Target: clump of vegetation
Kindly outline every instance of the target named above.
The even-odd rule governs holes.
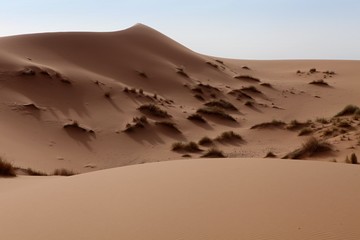
[[[277,155],[270,151],[266,153],[268,154],[265,155],[265,158],[276,158],[277,156]]]
[[[173,151],[182,152],[190,152],[194,153],[202,151],[199,147],[197,143],[193,142],[185,143],[181,142],[177,142],[172,145],[172,149]]]
[[[31,169],[32,168],[26,168],[28,169],[23,169],[23,171],[27,174],[31,176],[47,176],[49,175],[45,173],[40,171]]]
[[[157,106],[153,104],[144,104],[146,105],[142,105],[137,109],[141,112],[145,114],[146,114],[161,118],[170,118],[171,116],[164,110],[163,110]]]
[[[309,135],[313,133],[313,130],[310,128],[306,127],[306,128],[300,130],[300,131],[298,135],[301,136],[305,136]]]
[[[237,111],[238,109],[231,103],[222,99],[218,100],[213,100],[204,104],[205,106],[212,107],[216,107],[228,110]]]
[[[176,67],[176,72],[180,75],[186,78],[189,78],[189,75],[185,72],[183,68],[179,67],[177,69]]]
[[[209,91],[221,92],[220,91],[217,87],[212,86],[208,84],[204,84],[200,83],[197,85],[199,88],[205,89]]]
[[[255,99],[249,95],[245,93],[241,90],[240,89],[236,89],[231,91],[227,94],[233,95],[237,97],[237,100],[249,99],[252,100]]]
[[[313,137],[310,137],[302,146],[302,147],[286,155],[284,158],[289,159],[301,159],[306,157],[310,157],[315,155],[321,153],[331,152],[333,149],[332,145],[324,141],[321,141]]]
[[[258,94],[259,94],[263,93],[254,86],[250,86],[248,87],[244,87],[243,86],[242,91],[246,91]]]
[[[197,110],[197,113],[199,113],[213,116],[218,117],[222,119],[230,121],[237,122],[235,118],[234,118],[230,115],[225,112],[220,108],[216,107],[204,107],[206,108],[201,108]]]
[[[186,118],[192,121],[194,121],[202,123],[206,123],[206,121],[200,114],[196,113],[192,114]]]
[[[15,169],[14,166],[10,163],[6,161],[0,157],[0,177],[15,177],[16,175]]]
[[[181,133],[181,132],[176,125],[176,124],[170,121],[159,121],[155,122],[155,124],[156,125],[160,126],[165,127],[176,132]]]
[[[192,91],[200,94],[203,94],[203,91],[201,87],[197,86],[197,87],[191,89]]]
[[[200,101],[205,101],[205,100],[203,96],[199,94],[195,94],[194,97]]]
[[[329,86],[329,84],[325,81],[322,79],[318,80],[315,80],[309,83],[310,84],[320,86]]]
[[[249,75],[238,75],[233,78],[247,81],[260,82],[260,79],[254,77]]]
[[[208,146],[213,144],[213,140],[211,138],[204,136],[206,137],[201,138],[198,142],[198,144],[204,146]]]
[[[309,74],[310,72],[312,74],[317,72],[317,69],[316,68],[312,68],[309,70]]]
[[[354,105],[347,105],[344,109],[335,115],[335,117],[345,116],[352,115],[360,115],[360,108],[358,106]]]
[[[341,121],[337,123],[337,127],[341,128],[350,129],[354,127],[347,121]]]
[[[134,117],[133,120],[133,124],[128,123],[126,126],[126,130],[125,128],[124,132],[128,132],[127,133],[135,131],[137,129],[145,128],[145,127],[148,123],[148,121],[146,117],[144,116],[140,116],[142,117]]]
[[[268,88],[272,88],[273,86],[269,83],[261,83],[260,85]]]
[[[328,124],[330,122],[325,118],[318,118],[317,117],[316,122],[324,124]]]
[[[246,101],[244,105],[249,107],[253,107],[254,105],[254,101]]]
[[[251,129],[258,129],[275,128],[284,128],[286,125],[286,123],[282,121],[276,120],[272,120],[274,121],[268,122],[257,124],[251,127]]]
[[[53,175],[60,176],[71,176],[77,174],[71,170],[65,169],[66,168],[61,168],[59,169],[55,169],[53,173]]]
[[[296,120],[292,120],[288,125],[286,128],[290,130],[297,130],[307,127],[311,125],[311,121],[304,122],[300,122]]]
[[[333,71],[331,71],[327,70],[329,71],[325,71],[322,73],[329,75],[333,75],[337,74]]]
[[[208,64],[210,66],[218,69],[220,67],[218,65],[212,62],[208,61],[205,63]]]
[[[212,149],[209,149],[206,153],[201,156],[203,158],[224,158],[226,157],[224,153],[222,151],[215,148],[210,148]]]
[[[358,164],[358,162],[357,157],[355,153],[352,153],[350,159],[351,164]]]
[[[226,131],[228,132],[224,132],[219,136],[214,139],[218,141],[221,142],[238,141],[243,141],[243,138],[238,134],[232,131]]]
[[[135,71],[139,74],[138,75],[144,78],[148,78],[147,74],[143,71]]]

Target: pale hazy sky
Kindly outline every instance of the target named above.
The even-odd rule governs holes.
[[[218,0],[122,0],[118,1],[112,0],[97,1],[93,0],[0,0],[0,36],[39,32],[68,31],[111,31],[120,30],[131,26],[139,22],[154,28],[190,48],[200,53],[217,56],[246,59],[360,59],[360,0]]]

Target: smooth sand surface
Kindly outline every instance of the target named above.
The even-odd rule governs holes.
[[[265,239],[324,240],[343,239],[354,240],[360,238],[360,230],[359,226],[360,210],[358,206],[360,199],[360,172],[358,166],[317,162],[253,159],[208,159],[176,161],[148,164],[112,169],[58,179],[40,179],[44,182],[36,187],[22,188],[0,195],[0,222],[2,239],[38,239],[112,239],[153,240],[184,239],[193,240],[241,239],[260,240]]]

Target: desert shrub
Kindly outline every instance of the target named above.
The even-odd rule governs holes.
[[[278,156],[274,154],[274,153],[270,151],[266,153],[268,154],[265,155],[265,158],[275,158]]]
[[[244,87],[243,86],[242,91],[246,91],[259,94],[261,93],[263,93],[254,86],[247,86],[249,87]]]
[[[210,148],[212,149],[209,149],[206,153],[201,156],[203,158],[224,158],[226,157],[222,151],[215,148]]]
[[[197,113],[199,113],[213,116],[218,117],[222,119],[231,121],[236,122],[237,122],[235,118],[234,118],[230,115],[225,112],[221,109],[217,107],[204,107],[206,108],[201,108],[197,110]]]
[[[0,157],[0,176],[3,177],[15,177],[16,175],[15,169],[13,165]]]
[[[251,127],[251,129],[258,129],[275,128],[285,128],[283,127],[287,124],[285,122],[277,120],[274,120],[270,122],[266,122],[258,124],[257,124]]]
[[[33,176],[45,176],[49,175],[45,173],[40,171],[31,169],[32,168],[26,168],[28,169],[24,169],[24,173],[25,171],[28,175]]]
[[[300,122],[296,120],[292,120],[287,126],[286,128],[290,130],[298,130],[311,125],[311,121],[304,122]]]
[[[254,77],[249,75],[238,75],[233,78],[238,79],[245,80],[247,81],[260,82],[260,79]]]
[[[333,71],[325,71],[322,73],[329,75],[334,75],[337,74]]]
[[[330,122],[325,118],[317,118],[316,121],[317,122],[324,124],[328,124]]]
[[[178,74],[186,78],[189,78],[189,75],[185,72],[183,68],[179,67],[177,68],[176,69],[177,74]]]
[[[61,168],[59,169],[55,169],[53,173],[53,175],[60,176],[71,176],[77,174],[71,170],[65,169],[66,168]]]
[[[202,151],[199,147],[197,143],[193,142],[185,143],[181,142],[177,142],[172,145],[172,149],[173,151],[184,152],[193,152],[193,153]]]
[[[210,107],[214,107],[223,108],[223,109],[236,111],[237,109],[233,104],[229,102],[222,99],[218,100],[213,100],[204,104],[206,106]]]
[[[187,117],[188,120],[194,121],[202,123],[206,123],[206,121],[200,114],[196,113],[194,113]]]
[[[310,128],[306,127],[306,128],[300,130],[299,134],[297,135],[302,136],[308,135],[314,132],[313,131],[311,128]]]
[[[315,80],[309,83],[309,84],[321,86],[329,86],[329,84],[325,81],[322,79],[318,80]]]
[[[146,105],[142,105],[137,109],[140,111],[144,113],[144,114],[148,114],[156,117],[163,118],[170,118],[171,116],[164,110],[163,110],[157,106],[153,104],[144,104]]]
[[[208,146],[213,144],[213,140],[211,138],[204,136],[206,137],[201,138],[198,142],[198,144],[204,146]]]
[[[317,69],[315,68],[311,68],[309,71],[309,73],[316,73],[317,71]]]
[[[129,133],[135,131],[137,129],[145,128],[145,125],[148,124],[148,121],[146,117],[144,116],[140,116],[142,117],[134,117],[133,119],[133,123],[131,124],[129,123],[127,124],[125,129],[124,132]]]
[[[240,135],[232,131],[226,131],[228,132],[223,132],[222,134],[215,138],[215,140],[222,142],[229,141],[242,141],[243,139]]]
[[[210,91],[220,92],[220,90],[216,87],[212,86],[208,84],[205,84],[199,83],[197,86],[203,89],[207,89],[205,90]]]
[[[176,124],[170,121],[159,121],[155,122],[155,125],[161,126],[169,129],[179,133],[181,132],[176,125]]]
[[[358,106],[352,105],[347,105],[345,108],[335,115],[335,117],[345,116],[350,115],[360,115],[360,108]]]
[[[352,153],[350,159],[351,164],[358,164],[358,162],[357,157],[355,153]]]
[[[295,159],[300,159],[306,157],[310,157],[316,154],[320,153],[324,153],[332,151],[333,149],[332,145],[324,141],[321,141],[313,137],[310,137],[302,146],[302,147],[286,155],[284,158]]]

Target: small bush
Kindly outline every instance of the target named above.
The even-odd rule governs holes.
[[[261,93],[263,93],[254,86],[250,86],[248,87],[244,87],[243,86],[242,91],[246,91],[259,94]]]
[[[226,131],[228,132],[224,132],[219,136],[214,139],[218,141],[220,142],[233,141],[243,141],[243,139],[240,135],[235,133],[236,132],[230,131]]]
[[[24,172],[31,176],[47,176],[49,175],[45,173],[40,171],[34,170],[30,168],[26,168],[28,169],[24,169]]]
[[[204,107],[206,108],[201,108],[197,110],[197,113],[206,114],[206,115],[210,115],[221,118],[222,119],[230,121],[237,122],[235,118],[234,118],[230,115],[225,112],[221,109],[217,107]]]
[[[358,164],[358,162],[357,157],[355,153],[352,153],[350,159],[351,164]]]
[[[204,158],[224,158],[226,157],[222,151],[215,148],[212,148],[208,150],[205,154],[200,157]]]
[[[157,106],[153,104],[146,104],[139,107],[138,110],[144,113],[144,114],[148,114],[156,117],[163,118],[170,118],[171,116],[164,110],[163,110]]]
[[[169,129],[175,131],[179,133],[181,133],[181,132],[177,127],[175,123],[168,121],[158,121],[160,122],[155,122],[155,126],[156,125],[168,128]]]
[[[15,169],[13,165],[10,163],[4,160],[0,157],[0,176],[5,177],[15,177],[16,175]]]
[[[209,107],[213,107],[224,108],[222,109],[237,111],[237,109],[234,105],[227,101],[221,99],[219,100],[213,100],[204,104],[204,105]]]
[[[345,116],[350,115],[360,115],[360,108],[358,106],[352,105],[347,105],[344,109],[335,115],[335,117]]]
[[[309,83],[309,84],[321,86],[329,86],[329,84],[325,81],[322,79],[318,80],[315,80]]]
[[[316,154],[329,152],[333,150],[332,146],[328,143],[324,141],[321,141],[313,137],[312,137],[306,141],[302,146],[302,147],[286,155],[284,158],[291,159],[300,159],[306,157],[310,157]]]
[[[77,174],[71,170],[65,169],[66,168],[62,168],[60,169],[55,169],[53,173],[53,175],[60,176],[71,176]]]
[[[256,82],[260,82],[260,79],[253,77],[249,75],[240,75],[236,76],[233,78],[243,80]]]
[[[309,71],[309,73],[313,73],[312,74],[317,72],[317,69],[315,68],[311,68]]]
[[[198,141],[198,144],[204,146],[208,146],[213,144],[213,140],[211,138],[207,137],[204,137]]]
[[[276,120],[272,120],[274,121],[262,123],[252,126],[251,129],[258,129],[275,128],[285,128],[283,127],[287,124],[285,122]]]
[[[276,158],[277,156],[277,155],[270,151],[265,155],[265,158]]]
[[[188,120],[194,121],[202,123],[206,123],[206,121],[200,114],[196,113],[194,113],[187,117]]]
[[[194,153],[202,151],[199,147],[197,143],[193,142],[185,143],[181,142],[177,142],[172,145],[172,149],[173,151],[182,152],[190,152]]]

